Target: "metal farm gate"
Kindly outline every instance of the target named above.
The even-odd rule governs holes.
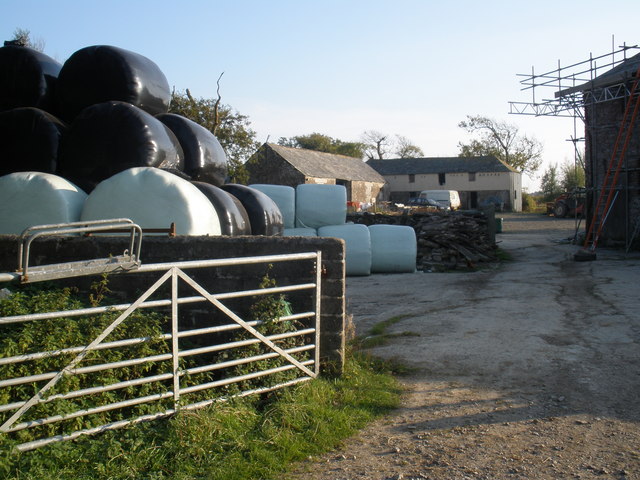
[[[0,317],[0,335],[30,324],[38,336],[59,328],[84,328],[95,333],[85,344],[62,345],[40,351],[20,350],[20,344],[0,353],[0,431],[12,435],[20,442],[15,449],[26,451],[48,444],[172,415],[179,411],[197,409],[231,398],[270,391],[316,378],[319,370],[319,343],[321,252],[142,265],[139,261],[141,234],[139,227],[128,220],[46,226],[24,233],[18,273],[0,274],[0,280],[40,281],[51,278],[74,277],[108,271],[127,271],[126,276],[152,273],[161,276],[130,303]],[[44,267],[29,267],[29,247],[32,240],[43,234],[54,235],[121,228],[124,224],[131,232],[131,246],[122,257]],[[193,278],[199,271],[226,267],[245,268],[250,265],[268,265],[282,262],[309,262],[310,282],[220,293],[213,292]],[[246,304],[265,298],[288,305],[283,294],[308,291],[310,310],[296,313],[288,311],[274,319],[244,319],[225,305],[224,301],[242,299]],[[211,325],[185,325],[180,310],[195,307],[227,319]],[[141,334],[150,318],[157,323],[158,331]],[[140,317],[141,312],[153,312],[151,317]],[[46,369],[57,362],[58,366],[50,371]]]

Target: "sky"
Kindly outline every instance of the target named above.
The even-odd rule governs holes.
[[[548,166],[574,161],[573,143],[567,140],[584,135],[583,123],[572,119],[546,116],[536,117],[510,114],[510,102],[532,102],[532,90],[523,90],[522,75],[548,71],[611,52],[614,47],[640,45],[640,1],[618,0],[613,8],[604,2],[587,0],[538,1],[326,0],[127,0],[0,0],[0,33],[10,40],[17,28],[29,30],[33,40],[43,40],[45,53],[62,63],[76,51],[90,45],[113,45],[144,55],[156,63],[176,90],[188,89],[195,97],[216,98],[216,79],[223,73],[220,90],[222,102],[247,117],[259,143],[318,132],[344,141],[359,141],[364,131],[375,130],[391,136],[402,135],[423,150],[425,156],[458,156],[458,142],[468,142],[471,136],[457,125],[469,115],[480,115],[511,124],[543,144],[543,164],[536,177],[523,177],[523,186],[532,193],[539,187],[539,178]],[[536,90],[537,98],[553,98],[553,90]]]

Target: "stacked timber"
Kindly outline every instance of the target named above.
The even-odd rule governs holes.
[[[430,212],[395,215],[381,214],[367,214],[349,215],[348,221],[367,225],[382,224],[411,226],[415,230],[417,239],[417,249],[416,268],[421,271],[432,272],[475,268],[481,264],[496,262],[497,258],[495,241],[489,231],[487,218],[483,212],[477,211],[458,211],[449,213]]]

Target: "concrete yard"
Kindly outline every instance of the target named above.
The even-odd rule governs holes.
[[[292,478],[321,479],[532,479],[581,478],[640,479],[640,253],[599,249],[596,262],[575,262],[572,257],[580,248],[565,241],[574,234],[575,221],[537,215],[503,213],[503,233],[497,235],[498,246],[513,258],[510,262],[473,272],[394,274],[347,278],[348,313],[352,314],[357,336],[366,336],[372,325],[396,317],[401,319],[386,332],[394,335],[383,345],[370,350],[374,355],[396,359],[416,369],[412,375],[401,379],[407,389],[400,410],[377,422],[346,443],[343,449],[303,465]]]

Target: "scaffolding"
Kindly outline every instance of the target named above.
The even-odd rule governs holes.
[[[627,52],[632,49],[638,49],[638,45],[630,46],[624,44],[608,53],[595,57],[591,54],[588,60],[562,67],[559,59],[557,68],[537,75],[532,65],[531,74],[516,74],[523,79],[519,81],[523,86],[522,91],[531,90],[531,102],[510,102],[510,114],[538,116],[554,116],[578,118],[584,121],[584,105],[599,103],[628,97],[630,93],[628,83],[623,80],[618,83],[601,87],[593,83],[596,78],[627,60]],[[554,91],[554,98],[539,98],[540,89],[544,92]]]
[[[530,92],[531,102],[510,101],[509,114],[542,117],[569,117],[573,119],[573,133],[568,140],[573,142],[575,164],[585,168],[585,160],[593,163],[593,159],[583,159],[578,144],[585,142],[585,136],[577,134],[580,121],[592,132],[600,128],[611,128],[611,125],[597,125],[592,122],[585,122],[585,110],[601,103],[627,99],[632,95],[630,77],[627,73],[615,75],[617,67],[629,59],[629,52],[640,47],[636,45],[630,46],[624,44],[615,48],[615,41],[612,36],[611,52],[597,56],[590,54],[587,60],[563,66],[558,59],[557,68],[538,74],[532,65],[531,74],[516,74],[520,77],[521,91]],[[625,214],[626,233],[625,245],[628,252],[640,226],[640,216],[634,215],[631,219],[628,207]],[[591,163],[591,185],[587,185],[587,192],[591,192],[593,198],[598,197],[601,181]],[[624,183],[616,186],[627,200],[629,189],[638,190],[639,185],[630,185]]]

